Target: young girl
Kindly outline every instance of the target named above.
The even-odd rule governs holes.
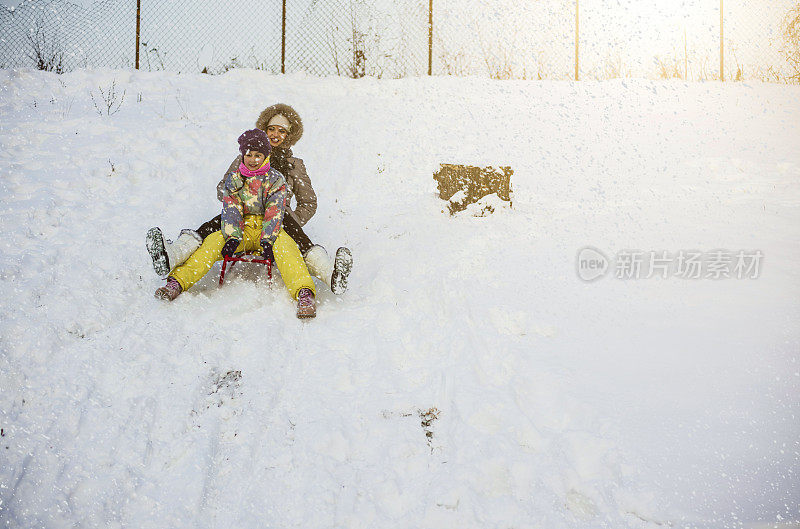
[[[288,192],[283,226],[288,235],[297,243],[304,256],[310,273],[324,281],[335,295],[346,291],[348,276],[352,268],[352,257],[349,249],[343,247],[338,249],[334,261],[330,259],[324,247],[313,244],[302,228],[316,212],[317,199],[302,159],[294,157],[291,148],[302,136],[303,124],[297,112],[289,105],[275,104],[262,111],[256,123],[256,128],[266,132],[271,146],[270,165],[281,173],[286,180]],[[220,229],[220,215],[201,225],[197,230],[184,229],[174,242],[165,239],[159,227],[150,228],[147,235],[147,244],[156,272],[164,278],[172,268],[183,263],[199,246],[208,235]],[[235,171],[242,161],[238,156],[230,166],[226,174]],[[224,180],[217,185],[218,199],[222,200]],[[296,199],[297,206],[293,211],[289,205],[293,195]]]
[[[156,297],[172,301],[183,291],[187,290],[206,274],[216,261],[240,251],[260,251],[275,262],[290,293],[298,301],[297,318],[315,317],[315,287],[298,247],[282,228],[287,194],[287,187],[283,176],[270,166],[269,157],[271,147],[268,137],[262,130],[253,129],[245,132],[238,138],[242,161],[236,170],[227,174],[223,183],[223,207],[221,217],[221,230],[209,234],[198,249],[181,265],[173,269],[168,277],[166,285],[156,290]]]

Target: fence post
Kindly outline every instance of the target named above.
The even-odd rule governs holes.
[[[724,34],[723,23],[724,19],[723,14],[723,0],[720,0],[720,80],[724,82],[724,40],[723,38]]]
[[[136,45],[135,54],[135,69],[139,71],[140,63],[140,18],[141,4],[141,0],[137,0],[136,21],[136,30],[135,47]]]
[[[432,74],[432,51],[433,29],[433,0],[429,0],[429,5],[428,38],[428,75],[431,76]]]
[[[281,73],[284,74],[285,72],[285,58],[286,36],[286,0],[283,0],[282,5],[282,30],[281,53]]]
[[[579,0],[575,0],[575,43],[574,76],[575,81],[579,81]]]

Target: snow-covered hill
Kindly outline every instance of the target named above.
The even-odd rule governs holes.
[[[619,80],[599,83],[513,82],[449,78],[386,80],[273,76],[239,69],[218,77],[89,69],[62,75],[0,70],[0,524],[6,527],[257,528],[516,528],[799,527],[800,510],[800,87],[790,86]],[[356,259],[348,293],[338,299],[322,289],[317,319],[299,322],[284,289],[257,279],[254,269],[241,268],[219,289],[214,271],[170,305],[152,298],[159,281],[143,246],[146,228],[159,224],[169,236],[205,221],[219,211],[214,186],[236,152],[236,136],[252,126],[260,109],[275,102],[289,102],[304,118],[306,134],[294,150],[309,168],[321,204],[307,231],[328,248],[349,245]],[[441,162],[513,166],[513,205],[479,218],[470,210],[449,217],[432,176]],[[584,282],[588,264],[577,257],[583,248],[608,266],[605,277]],[[701,256],[700,279],[689,265]]]

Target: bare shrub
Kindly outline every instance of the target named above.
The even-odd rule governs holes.
[[[709,58],[706,56],[700,60],[696,68],[696,74],[692,75],[693,80],[705,81],[710,80],[718,80],[719,76],[713,71],[709,65]],[[695,70],[694,66],[692,70]]]
[[[452,53],[447,50],[442,51],[443,46],[439,47],[438,59],[443,68],[446,75],[460,77],[468,76],[470,73],[469,60],[463,50]]]
[[[104,91],[102,87],[98,87],[100,94],[96,101],[93,91],[90,91],[90,96],[92,100],[93,104],[99,115],[105,115],[109,116],[118,112],[124,100],[126,91],[124,90],[120,97],[116,91],[116,82],[114,79],[110,86]]]
[[[355,79],[363,78],[368,75],[379,77],[383,77],[383,69],[378,63],[380,37],[369,21],[363,23],[362,18],[368,18],[368,6],[361,0],[350,0],[350,9],[349,28],[346,29],[347,36],[344,40],[349,44],[347,54],[347,58],[340,62],[339,53],[339,27],[331,28],[327,43],[331,52],[335,70],[338,75],[343,75]]]
[[[798,3],[788,11],[783,20],[782,26],[783,46],[782,52],[786,59],[790,70],[786,81],[796,82],[800,82],[800,3]]]
[[[536,55],[527,55],[515,44],[516,38],[509,47],[495,45],[491,47],[486,46],[483,41],[479,40],[481,48],[483,61],[490,78],[500,80],[523,79],[543,80],[550,77],[548,71]],[[456,72],[450,73],[450,65],[446,65],[449,75],[463,75]],[[454,59],[453,64],[458,65],[458,61]],[[457,60],[458,55],[452,57]]]
[[[145,58],[148,71],[156,71],[165,70],[165,64],[160,51],[154,46],[148,48],[148,44],[142,41],[141,45],[144,50],[144,58]],[[152,56],[152,62],[150,61]],[[164,55],[166,55],[165,51]]]
[[[676,79],[685,79],[685,70],[682,66],[682,62],[678,58],[664,59],[656,56],[656,61],[658,72],[658,78],[663,80]]]
[[[367,54],[365,42],[366,34],[360,27],[356,14],[356,8],[353,2],[351,2],[350,11],[351,36],[347,39],[350,43],[352,56],[350,57],[345,69],[345,74],[349,77],[355,79],[362,78],[366,75],[367,65]]]
[[[251,49],[251,55],[244,60],[239,59],[238,57],[231,57],[228,61],[210,69],[207,66],[202,69],[201,73],[215,75],[223,74],[234,69],[251,69],[271,72],[272,73],[278,73],[271,65],[255,56],[254,52]]]
[[[43,19],[39,16],[31,29],[30,33],[26,35],[31,51],[28,56],[35,61],[37,70],[54,72],[60,74],[64,72],[64,67],[63,63],[64,55],[64,49],[59,38],[47,35],[45,31]]]
[[[475,34],[477,35],[483,58],[489,77],[493,79],[506,80],[514,78],[514,60],[518,29],[514,34],[510,46],[506,47],[499,46],[497,42],[492,46],[487,46],[484,40],[481,36],[481,29],[480,25],[476,20],[475,25]]]
[[[629,67],[625,63],[620,53],[616,53],[615,55],[607,58],[603,67],[603,73],[602,75],[604,79],[610,79],[631,77],[631,72]]]
[[[483,57],[490,79],[507,80],[514,78],[514,74],[512,62],[512,55],[508,50],[500,48],[501,49],[495,49],[494,53],[489,53],[484,49]]]
[[[352,28],[351,48],[352,54],[352,58],[347,66],[346,71],[347,76],[354,79],[363,78],[366,74],[366,64],[367,58],[364,43],[365,34],[358,30],[354,20]]]
[[[733,62],[735,65],[735,69],[732,69],[730,74],[728,75],[728,79],[732,81],[736,81],[740,82],[744,80],[744,70],[737,57],[736,51],[737,51],[735,46],[731,46],[730,54],[733,58]]]

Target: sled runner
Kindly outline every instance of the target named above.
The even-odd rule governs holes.
[[[222,286],[223,284],[227,266],[229,262],[232,266],[237,262],[245,262],[263,264],[267,265],[267,279],[272,280],[272,261],[262,255],[249,252],[240,252],[229,257],[225,256],[222,263],[219,281],[219,285]]]

